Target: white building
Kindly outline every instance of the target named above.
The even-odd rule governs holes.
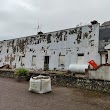
[[[71,63],[76,64],[89,64],[87,63],[91,60],[94,60],[98,65],[101,63],[100,60],[100,54],[98,53],[99,45],[99,23],[95,22],[92,22],[91,25],[88,25],[74,28],[62,30],[54,32],[47,33],[29,36],[27,37],[13,39],[4,41],[0,41],[0,66],[7,64],[14,66],[17,68],[22,67],[28,68],[43,69],[50,69],[48,70],[61,69],[68,70],[68,68]]]

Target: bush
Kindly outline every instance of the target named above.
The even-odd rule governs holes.
[[[28,76],[29,74],[29,70],[28,70],[24,68],[20,68],[18,69],[17,69],[15,74],[18,76]]]

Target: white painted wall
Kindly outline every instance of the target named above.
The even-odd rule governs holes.
[[[35,35],[27,37],[16,39],[9,40],[0,42],[0,66],[2,66],[4,64],[10,64],[10,59],[13,59],[12,64],[14,67],[16,64],[16,68],[22,67],[21,63],[21,59],[19,62],[19,57],[23,55],[25,55],[25,60],[23,60],[25,64],[24,66],[25,68],[29,68],[44,69],[44,58],[45,56],[49,56],[50,59],[49,64],[49,69],[52,70],[55,68],[57,69],[61,69],[63,68],[66,70],[68,70],[71,63],[73,64],[77,64],[78,60],[78,55],[76,54],[84,53],[84,64],[89,64],[87,63],[91,60],[93,60],[98,64],[100,64],[100,56],[98,52],[99,36],[99,24],[94,24],[96,25],[88,25],[80,27],[75,27],[77,28],[63,30],[49,33],[46,33],[41,36]],[[59,63],[59,55],[65,55],[65,64],[64,66],[60,66]],[[32,66],[32,56],[35,55],[36,55],[36,66]],[[50,43],[47,43],[48,39],[47,38],[49,34],[51,34]],[[6,57],[7,56],[9,57],[9,61],[5,61]],[[78,38],[80,42],[78,44]],[[20,49],[21,47],[25,49]],[[7,50],[8,48],[8,52],[7,54]],[[15,48],[15,52],[13,51]],[[15,54],[15,59],[14,57]]]
[[[106,55],[107,54],[103,53],[101,55],[102,60],[102,64],[106,64]]]
[[[108,80],[110,81],[110,66],[103,66],[101,67],[95,71],[96,70],[91,70],[87,71],[89,72],[89,78],[91,79],[95,79]]]

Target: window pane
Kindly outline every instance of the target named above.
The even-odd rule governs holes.
[[[36,64],[36,56],[32,56],[32,66],[35,66]]]
[[[60,55],[59,58],[59,65],[64,65],[65,63],[65,56],[64,55]]]

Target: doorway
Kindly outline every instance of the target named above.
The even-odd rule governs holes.
[[[44,56],[44,70],[48,70],[49,68],[49,56]]]

